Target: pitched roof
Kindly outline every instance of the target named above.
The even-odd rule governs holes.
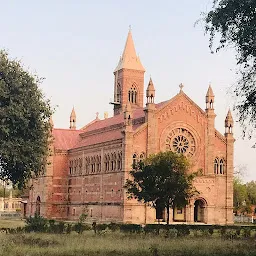
[[[52,132],[53,133],[54,141],[53,140],[54,148],[56,149],[67,150],[71,148],[78,143],[81,139],[79,135],[81,132],[81,130],[62,129],[56,129],[54,128]]]
[[[122,112],[121,114],[108,118],[102,120],[98,119],[94,120],[85,126],[81,130],[61,129],[53,129],[54,143],[55,148],[65,150],[87,146],[114,140],[123,138],[121,132],[122,128],[118,127],[113,127],[113,129],[106,130],[101,133],[94,134],[89,132],[96,131],[100,129],[107,128],[116,125],[124,123],[124,116]],[[172,98],[172,99],[165,101],[156,104],[156,109],[160,110],[167,105],[177,97],[183,95],[192,103],[192,101],[186,94],[182,92]],[[141,118],[145,116],[144,108],[138,108],[133,111],[133,119],[137,119]],[[138,123],[133,126],[133,131],[137,130],[143,123]],[[193,102],[198,109],[203,112],[204,111]]]
[[[112,130],[106,131],[100,134],[93,134],[87,137],[85,137],[72,147],[73,149],[82,147],[87,146],[94,145],[100,143],[102,143],[119,139],[123,138],[122,137],[121,129],[115,129],[117,130]]]
[[[130,30],[128,34],[125,46],[123,53],[115,70],[113,71],[115,72],[124,68],[126,69],[130,69],[137,70],[145,71],[145,70],[138,56],[137,56],[133,40],[131,30]]]
[[[84,127],[83,132],[87,132],[104,128],[114,125],[123,123],[124,121],[124,116],[121,112],[121,114],[105,119],[96,121],[96,122],[91,123],[91,125],[89,125],[86,127]],[[140,108],[133,111],[133,119],[138,119],[136,118],[144,117],[144,113],[143,108]]]

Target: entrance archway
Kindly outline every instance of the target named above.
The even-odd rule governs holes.
[[[40,214],[40,205],[41,203],[40,196],[38,196],[36,202],[36,209],[35,214],[39,216]]]
[[[197,199],[194,204],[194,222],[206,222],[206,201],[202,199]]]
[[[163,203],[162,205],[158,199],[156,202],[156,218],[158,221],[166,219],[165,218],[165,206],[164,208]]]

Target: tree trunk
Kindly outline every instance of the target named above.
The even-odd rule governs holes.
[[[170,209],[168,208],[170,208],[168,203],[167,206],[167,225],[169,225],[169,219]]]

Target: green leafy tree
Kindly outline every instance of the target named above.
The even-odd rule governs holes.
[[[219,43],[215,50],[218,51],[227,46],[233,46],[237,53],[237,63],[239,66],[240,77],[234,90],[236,96],[240,97],[235,107],[239,116],[239,120],[243,127],[244,132],[244,136],[251,138],[256,125],[256,89],[255,85],[256,79],[256,0],[213,0],[213,9],[205,15],[205,30],[210,36],[210,48],[214,51],[214,40],[217,36]]]
[[[246,184],[248,198],[251,204],[256,205],[256,183],[255,181],[251,181],[247,183]]]
[[[5,180],[9,180],[15,185],[21,188],[32,175],[33,173],[36,175],[43,169],[46,163],[46,157],[48,150],[48,139],[50,128],[49,120],[52,113],[49,102],[44,96],[38,86],[42,80],[26,71],[18,60],[11,60],[5,51],[0,51],[0,139],[1,143],[0,150],[0,179]]]
[[[248,198],[247,188],[245,184],[243,184],[241,180],[239,178],[235,177],[234,180],[234,186],[233,200],[234,208],[235,212],[238,212],[243,213],[248,212],[248,209],[250,205]]]
[[[169,209],[172,208],[185,206],[189,200],[196,192],[192,184],[195,174],[188,174],[189,162],[185,156],[169,151],[167,152],[161,152],[151,156],[144,161],[142,161],[132,167],[134,168],[130,173],[132,179],[127,179],[125,186],[129,198],[134,198],[140,201],[148,204],[156,208],[159,205],[167,210],[167,224],[169,224]]]

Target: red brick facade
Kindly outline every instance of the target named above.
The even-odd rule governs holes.
[[[36,211],[49,218],[76,220],[85,210],[88,214],[88,220],[100,222],[151,223],[156,222],[156,210],[134,200],[128,200],[123,186],[128,177],[133,162],[160,151],[171,150],[186,154],[191,159],[192,165],[191,172],[201,170],[202,175],[196,178],[195,185],[200,194],[191,200],[185,208],[171,210],[171,221],[186,222],[190,223],[199,222],[215,224],[228,224],[233,223],[233,148],[234,140],[232,132],[233,122],[230,110],[225,121],[226,132],[224,136],[215,129],[214,96],[210,86],[206,95],[206,110],[204,111],[191,100],[182,90],[173,98],[158,104],[154,104],[155,90],[152,80],[150,80],[146,94],[144,92],[144,69],[139,59],[136,55],[131,33],[129,32],[124,52],[114,73],[115,78],[114,89],[114,116],[103,120],[97,119],[77,131],[75,126],[76,118],[74,110],[72,110],[70,121],[70,129],[53,129],[52,133],[51,154],[45,174],[41,177],[33,180],[30,191],[28,215],[34,215]],[[142,105],[145,95],[147,97],[146,106]],[[166,218],[163,212],[161,218]]]

